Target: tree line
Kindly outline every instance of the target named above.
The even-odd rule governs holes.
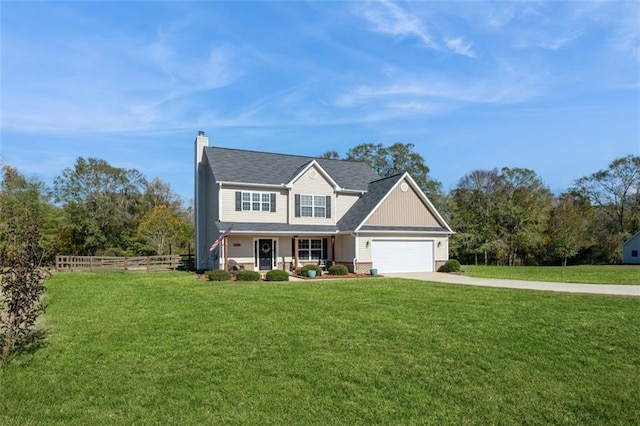
[[[489,170],[475,170],[462,177],[454,188],[445,193],[440,182],[431,177],[425,161],[414,149],[414,144],[399,142],[389,146],[367,143],[353,147],[343,156],[334,151],[326,152],[320,157],[366,162],[382,177],[408,171],[456,232],[450,240],[450,256],[466,263],[517,265],[522,264],[619,263],[621,258],[621,243],[640,229],[640,156],[629,155],[612,161],[607,167],[576,180],[565,193],[554,195],[532,169],[507,167]],[[73,166],[65,169],[54,179],[52,188],[48,188],[39,180],[26,177],[9,165],[4,165],[0,179],[0,263],[6,264],[7,254],[19,241],[17,227],[22,223],[37,222],[41,237],[37,248],[42,259],[51,261],[56,254],[132,256],[186,252],[194,234],[192,211],[168,184],[157,178],[147,180],[138,170],[115,167],[100,159],[79,157]]]
[[[52,188],[47,188],[40,180],[25,177],[15,168],[8,165],[3,166],[0,182],[0,262],[6,265],[9,253],[17,242],[11,236],[18,232],[21,223],[27,223],[27,216],[38,223],[40,235],[38,249],[40,258],[45,262],[50,262],[56,254],[126,256],[177,253],[185,252],[193,237],[193,230],[191,208],[185,207],[183,200],[171,189],[170,185],[157,178],[147,180],[138,170],[115,167],[100,159],[79,157],[73,167],[64,169],[54,180]]]
[[[450,240],[450,256],[468,264],[532,265],[582,263],[619,263],[621,259],[621,244],[640,230],[640,156],[630,155],[616,159],[605,168],[576,180],[566,192],[554,195],[539,176],[532,169],[507,167],[489,170],[474,170],[462,177],[454,188],[444,194],[441,183],[430,176],[424,158],[414,151],[414,144],[396,143],[386,147],[381,144],[365,143],[349,149],[344,156],[334,151],[325,152],[321,157],[367,162],[380,176],[389,176],[406,171],[410,173],[456,233]]]

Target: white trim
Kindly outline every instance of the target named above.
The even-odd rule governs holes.
[[[445,221],[430,201],[418,186],[408,172],[405,172],[381,199],[376,206],[374,206],[360,224],[355,229],[355,231],[368,232],[361,229],[377,209],[381,206],[400,183],[407,179],[414,191],[426,205],[428,210],[435,216],[437,221],[450,233],[453,234],[454,232]],[[395,232],[393,231],[384,231],[387,232]],[[402,232],[401,230],[396,232]]]
[[[263,184],[243,182],[221,181],[217,181],[221,185],[239,187],[246,187],[265,188],[278,189],[282,189],[286,185],[274,184]]]
[[[271,237],[271,242],[272,256],[271,269],[277,269],[277,265],[279,254],[280,249],[280,245],[279,238],[275,237]],[[254,271],[260,271],[260,262],[259,253],[256,252],[257,242],[261,239],[268,239],[270,238],[258,237],[254,237],[252,244],[252,254],[254,266]],[[253,234],[255,235],[255,231]]]
[[[328,173],[320,165],[315,159],[310,162],[292,179],[285,185],[288,187],[292,187],[295,182],[296,181],[313,166],[317,167],[317,168],[325,179],[327,179],[332,186],[337,191],[342,189]]]
[[[437,244],[435,239],[427,238],[405,237],[385,237],[383,238],[371,238],[370,259],[372,263],[374,268],[378,269],[380,267],[374,263],[374,257],[375,249],[374,251],[375,242],[378,241],[382,242],[387,241],[398,241],[425,242],[430,243],[431,247],[430,251],[432,256],[431,261],[431,272],[436,271],[436,246]]]
[[[294,195],[299,195],[300,199],[300,218],[327,218],[327,210],[326,195],[320,195],[300,193]],[[311,197],[312,202],[310,206],[308,205],[303,205],[302,201],[302,197]],[[311,207],[311,215],[307,216],[302,214],[302,209],[303,207],[307,208]],[[316,208],[324,208],[325,212],[324,216],[316,216]],[[320,199],[324,202],[324,206],[316,205],[316,199]]]
[[[223,206],[222,199],[222,183],[220,182],[218,182],[218,216],[219,220],[222,219]]]
[[[244,190],[237,190],[241,193],[240,200],[240,212],[271,212],[271,196],[275,192],[258,191]],[[253,199],[253,194],[259,194],[261,199],[257,202],[260,205],[258,210],[254,210],[254,203],[256,203]],[[268,204],[268,210],[263,209],[265,202],[262,195],[268,195],[269,198],[266,204]],[[247,201],[244,200],[244,194],[249,194],[249,200]],[[249,203],[249,209],[244,209],[244,203]]]
[[[441,235],[447,237],[453,233],[446,231],[427,231],[405,230],[400,229],[396,230],[377,230],[361,229],[357,232],[365,233],[380,234],[386,234],[384,233],[391,234],[419,234],[427,236]]]

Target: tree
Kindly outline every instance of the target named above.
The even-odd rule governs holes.
[[[455,245],[463,256],[472,256],[477,264],[477,255],[482,253],[486,264],[490,257],[513,266],[517,259],[521,261],[530,261],[543,241],[543,236],[552,202],[552,195],[533,170],[505,167],[499,171],[496,169],[489,171],[476,170],[461,179],[451,196],[453,203],[451,223],[458,232],[454,237]]]
[[[478,265],[478,255],[483,254],[484,264],[488,263],[490,255],[497,255],[498,248],[503,246],[497,242],[499,238],[497,227],[498,190],[501,184],[501,178],[496,168],[490,171],[480,170],[473,171],[461,178],[457,186],[451,193],[452,206],[451,211],[451,224],[456,231],[456,235],[452,239],[452,245],[458,249],[457,256],[462,259],[467,255],[473,256],[474,263]]]
[[[640,156],[628,155],[610,162],[608,168],[576,180],[573,190],[588,198],[592,204],[596,206],[609,217],[612,231],[620,235],[622,240],[640,229]]]
[[[165,206],[157,205],[151,211],[140,223],[138,230],[138,234],[141,239],[152,247],[158,255],[162,255],[168,252],[168,248],[171,246],[176,248],[185,245],[185,240],[188,236],[188,231],[185,230],[186,224],[182,221],[169,209]]]
[[[414,144],[398,142],[386,148],[381,144],[366,143],[358,145],[348,150],[345,157],[346,160],[362,162],[366,163],[378,174],[383,177],[386,177],[401,173],[408,172],[422,190],[431,200],[435,204],[441,204],[441,183],[433,179],[429,175],[429,169],[426,165],[422,156],[414,151]],[[338,159],[339,155],[334,150],[323,153],[322,158],[331,158]]]
[[[319,158],[330,159],[340,159],[340,155],[337,151],[333,150],[329,151],[327,151],[320,156]]]
[[[640,156],[627,155],[611,162],[607,168],[581,178],[576,181],[572,191],[586,198],[595,207],[594,220],[590,227],[590,232],[597,237],[597,243],[591,250],[591,262],[620,262],[621,243],[640,229]]]
[[[498,225],[499,232],[508,249],[507,260],[509,265],[513,265],[516,258],[526,262],[534,254],[535,250],[542,246],[544,232],[547,227],[547,222],[552,208],[553,198],[552,194],[533,170],[520,168],[504,168],[501,171],[500,175],[502,179]]]
[[[567,266],[568,259],[574,257],[582,250],[591,245],[591,241],[589,229],[589,224],[592,218],[592,211],[591,207],[587,201],[580,197],[570,193],[566,193],[561,195],[557,198],[550,218],[548,231],[549,245],[551,253],[561,259],[563,266]]]
[[[41,230],[43,225],[41,192],[42,184],[37,181],[29,181],[19,174],[15,168],[5,166],[0,184],[0,356],[3,365],[7,363],[15,351],[27,345],[31,339],[34,324],[41,311],[41,300],[45,290],[44,284],[47,274],[40,266],[42,256],[40,244]]]
[[[139,220],[144,211],[142,199],[147,183],[143,176],[136,170],[113,167],[103,160],[93,158],[85,159],[79,156],[73,168],[64,169],[61,176],[54,178],[53,199],[62,205],[65,220],[61,232],[67,252],[82,255],[94,255],[109,252],[116,254],[130,250]]]

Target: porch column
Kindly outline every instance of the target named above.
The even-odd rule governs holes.
[[[294,272],[298,265],[298,236],[294,236],[294,254],[293,252],[294,258]]]
[[[335,265],[335,235],[332,235],[331,238],[331,248],[332,260],[332,264],[331,266]]]

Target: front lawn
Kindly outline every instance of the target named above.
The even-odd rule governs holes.
[[[16,360],[0,376],[0,425],[78,424],[615,424],[640,424],[640,339],[640,299],[455,286],[388,278],[287,283],[214,283],[199,281],[186,274],[60,273],[48,281],[48,308],[44,319],[48,332],[47,345]]]
[[[465,265],[461,268],[467,275],[473,277],[541,281],[576,283],[611,284],[631,284],[640,285],[640,265],[583,265],[563,267],[559,266],[505,266]]]

